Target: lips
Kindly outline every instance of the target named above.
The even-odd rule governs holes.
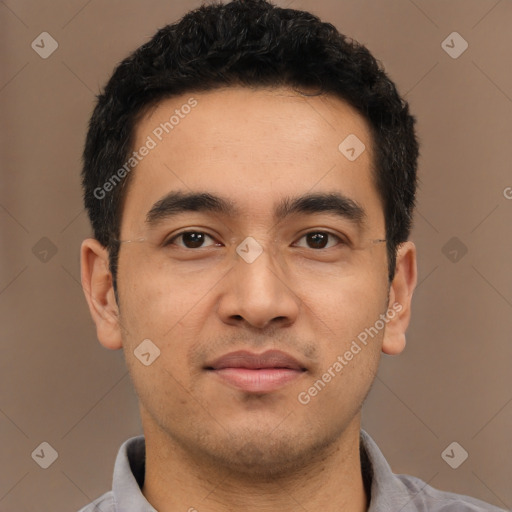
[[[302,371],[307,370],[297,360],[288,354],[278,350],[270,350],[260,354],[252,353],[244,350],[240,351],[229,353],[207,364],[205,368],[212,370],[219,370],[227,368],[241,368],[257,370],[258,369],[288,369]]]
[[[245,392],[262,394],[271,392],[279,389],[301,377],[307,372],[306,368],[290,355],[278,350],[270,350],[261,354],[252,353],[247,351],[238,351],[227,354],[207,364],[204,368],[223,383]]]

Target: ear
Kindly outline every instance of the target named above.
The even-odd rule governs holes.
[[[96,326],[98,340],[105,347],[112,350],[122,348],[122,342],[118,307],[114,292],[112,275],[109,269],[107,249],[95,239],[90,238],[83,241],[81,247],[81,279],[82,285],[92,318]]]
[[[412,296],[417,282],[417,272],[416,249],[415,244],[409,240],[400,245],[397,253],[397,257],[395,275],[390,287],[388,307],[388,322],[386,326],[383,339],[382,350],[385,354],[392,355],[400,354],[404,350],[406,343],[406,339],[405,334],[410,321]]]

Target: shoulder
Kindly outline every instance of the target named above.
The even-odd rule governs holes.
[[[469,496],[435,489],[419,478],[409,475],[393,473],[383,454],[375,442],[368,433],[361,429],[361,463],[364,476],[366,467],[367,478],[371,483],[370,512],[394,511],[409,512],[506,512],[505,510]]]
[[[394,476],[406,487],[411,498],[411,505],[413,505],[415,510],[427,512],[506,512],[505,509],[499,508],[472,497],[468,496],[440,490],[432,487],[420,479],[409,475],[399,474]]]
[[[95,500],[78,511],[79,512],[99,512],[97,511],[106,512],[115,512],[114,499],[112,491],[109,491],[104,494]]]

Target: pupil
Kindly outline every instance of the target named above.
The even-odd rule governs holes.
[[[325,234],[319,233],[315,233],[307,235],[315,248],[324,248],[326,244],[327,240],[327,236]]]
[[[191,232],[189,233],[184,233],[183,236],[183,240],[186,246],[188,247],[192,246],[192,248],[200,247],[204,241],[203,238],[204,235],[200,233]]]

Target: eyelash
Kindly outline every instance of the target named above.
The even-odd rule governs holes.
[[[167,247],[174,244],[174,241],[184,234],[194,233],[197,234],[202,234],[214,239],[214,237],[205,232],[197,230],[188,230],[177,233],[173,236],[165,241],[162,245],[163,247]],[[308,235],[313,234],[325,234],[335,238],[342,245],[348,245],[346,241],[337,235],[328,231],[313,230],[303,234],[298,240],[300,240]],[[193,251],[199,249],[204,249],[208,247],[200,247],[195,249],[181,246],[178,246],[179,248]],[[312,249],[316,251],[327,250],[333,247],[327,247],[329,248]]]

